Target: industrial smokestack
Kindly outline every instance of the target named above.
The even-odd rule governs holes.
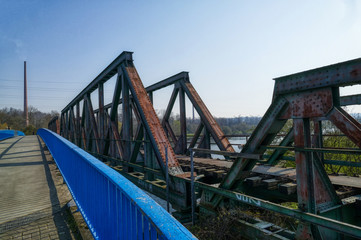
[[[24,61],[24,111],[25,125],[27,126],[29,125],[28,112],[27,94],[27,82],[26,65],[26,61]]]

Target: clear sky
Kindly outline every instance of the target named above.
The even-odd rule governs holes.
[[[110,1],[0,0],[0,108],[7,107],[23,108],[23,61],[27,60],[29,104],[43,111],[61,110],[120,53],[125,50],[134,52],[134,61],[145,87],[181,71],[189,71],[191,81],[213,115],[218,117],[249,116],[262,116],[270,104],[274,82],[272,78],[335,63],[361,57],[361,1],[353,0],[295,1],[286,0],[260,1],[223,1],[201,0],[167,1],[155,0],[141,1],[134,0]],[[157,109],[164,109],[170,95],[170,90],[155,95]],[[110,100],[111,90],[108,89],[106,94]],[[345,92],[351,92],[360,89],[352,88]]]

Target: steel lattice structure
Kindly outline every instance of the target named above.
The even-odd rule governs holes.
[[[103,160],[110,160],[118,171],[138,185],[159,196],[166,198],[165,184],[166,172],[170,172],[170,200],[178,211],[187,212],[190,207],[189,162],[190,148],[201,155],[195,160],[197,174],[200,175],[196,184],[200,201],[200,214],[208,214],[220,207],[231,207],[232,203],[249,205],[277,212],[301,220],[295,233],[279,229],[277,234],[266,228],[252,227],[252,224],[243,222],[246,227],[245,236],[268,239],[270,233],[276,239],[292,238],[303,239],[346,239],[350,237],[361,238],[360,197],[361,182],[360,178],[343,178],[335,176],[330,177],[325,170],[324,163],[360,167],[360,163],[324,160],[324,153],[361,154],[361,124],[341,107],[361,103],[361,95],[340,97],[340,87],[361,84],[361,59],[349,61],[275,79],[274,93],[272,103],[240,153],[236,153],[232,146],[192,85],[187,72],[182,72],[145,88],[142,83],[134,65],[131,52],[123,52],[72,101],[62,110],[59,129],[56,118],[49,123],[50,128]],[[324,121],[330,122],[355,144],[356,148],[350,149],[330,149],[323,146],[324,137],[322,127]],[[173,85],[173,91],[161,122],[152,105],[153,94],[158,90]],[[191,141],[187,143],[186,96],[198,112],[201,121]],[[179,101],[180,123],[180,136],[176,136],[168,120],[178,96]],[[115,75],[116,81],[112,103],[104,105],[104,83]],[[273,167],[281,160],[295,160],[295,170],[286,170]],[[298,210],[291,210],[275,203],[284,201],[298,201]],[[286,123],[291,120],[293,125],[277,144],[273,144]],[[98,90],[99,109],[93,110],[90,94]],[[340,195],[337,190],[341,184],[347,186],[351,189],[348,195]],[[213,160],[206,158],[215,153],[224,155],[228,161]],[[119,131],[118,107],[122,105],[122,124]],[[210,151],[211,138],[221,151]],[[288,192],[294,186],[295,191],[282,194],[277,189],[285,186]],[[294,157],[284,156],[288,152],[294,152]],[[275,170],[288,173],[278,174]],[[212,186],[208,183],[219,183]],[[260,188],[261,184],[268,189]]]

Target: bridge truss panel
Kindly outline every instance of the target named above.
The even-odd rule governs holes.
[[[329,178],[324,167],[322,151],[332,151],[323,148],[322,121],[329,121],[359,148],[361,147],[361,124],[339,106],[345,106],[349,104],[360,104],[359,95],[340,97],[339,87],[361,84],[361,58],[350,61],[299,73],[275,79],[275,88],[272,103],[242,150],[241,153],[263,154],[268,150],[274,150],[266,163],[276,165],[288,150],[294,150],[294,156],[296,168],[297,194],[299,211],[326,216],[339,221],[343,221],[349,213],[347,209],[351,206],[344,206]],[[223,189],[229,189],[237,191],[246,191],[246,180],[258,162],[256,159],[239,158],[234,163],[219,187]],[[343,237],[338,233],[310,223],[302,222],[298,227],[295,238],[302,239],[339,239]],[[270,146],[283,128],[287,120],[292,120],[293,125],[278,146]],[[214,207],[221,203],[220,195],[212,197],[210,203]],[[354,220],[348,219],[349,223],[358,224],[354,217],[348,216]],[[336,154],[338,149],[333,149]]]

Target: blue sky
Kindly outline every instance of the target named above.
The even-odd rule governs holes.
[[[361,1],[344,0],[302,1],[277,0],[271,1],[187,1],[160,1],[155,0],[143,1],[42,1],[30,0],[22,1],[0,0],[0,107],[23,108],[23,61],[27,60],[29,104],[43,111],[55,110],[60,111],[92,80],[116,57],[125,50],[134,52],[134,62],[145,86],[149,85],[182,71],[189,71],[191,81],[213,115],[218,117],[249,116],[262,116],[270,104],[273,88],[273,78],[334,63],[361,57]],[[159,110],[164,109],[170,95],[170,88],[155,95],[155,108]],[[343,91],[343,93],[353,93],[361,88],[353,87]],[[112,93],[110,87],[106,93],[109,100]]]

